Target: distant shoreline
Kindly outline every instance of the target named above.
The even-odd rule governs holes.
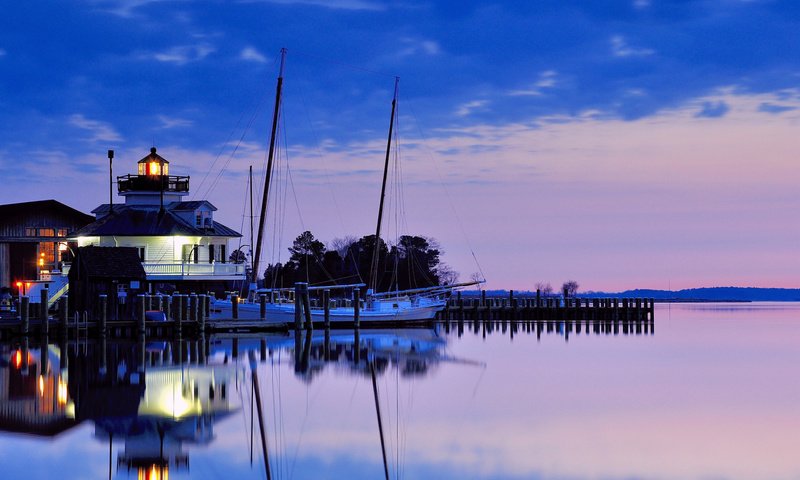
[[[705,303],[718,302],[737,303],[760,302],[800,302],[800,289],[748,287],[705,287],[703,288],[685,289],[676,291],[648,289],[635,289],[618,292],[600,292],[590,291],[577,293],[577,297],[590,299],[595,298],[652,298],[659,303]],[[513,290],[514,296],[522,298],[536,296],[536,291],[526,290]],[[494,297],[508,297],[510,290],[487,290],[487,296]],[[464,290],[461,295],[468,296],[480,295],[478,290]],[[550,296],[560,296],[560,292],[553,292]]]

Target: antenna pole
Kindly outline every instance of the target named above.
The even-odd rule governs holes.
[[[370,290],[375,293],[378,283],[378,259],[380,247],[380,235],[384,205],[385,194],[389,164],[390,154],[398,93],[399,77],[395,77],[394,93],[392,102],[391,115],[387,143],[383,176],[378,215],[375,238],[375,242],[371,264],[371,269]]]
[[[114,152],[113,148],[108,150],[109,168],[109,209],[112,214],[113,212],[113,162]]]
[[[282,47],[279,75],[277,81],[276,94],[268,157],[259,221],[258,234],[255,257],[253,263],[252,282],[257,284],[259,263],[260,259],[264,226],[267,209],[267,204],[273,163],[277,129],[279,117],[285,60],[287,50]]]
[[[163,158],[159,158],[159,169],[160,191],[160,213],[163,214],[164,212],[164,165]]]

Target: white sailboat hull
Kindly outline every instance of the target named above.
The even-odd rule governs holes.
[[[432,320],[445,306],[445,300],[426,300],[414,305],[409,302],[394,303],[382,302],[375,308],[365,308],[360,310],[359,317],[361,322],[406,322]],[[295,309],[293,304],[277,304],[267,303],[266,308],[266,322],[292,324],[295,320]],[[233,315],[231,302],[227,300],[218,300],[213,303],[211,310],[211,319],[232,319]],[[260,305],[256,303],[240,303],[238,307],[238,319],[245,320],[261,320]],[[354,309],[349,307],[330,308],[330,320],[332,324],[341,323],[352,323],[354,319]],[[312,322],[324,322],[324,311],[320,308],[311,308]]]

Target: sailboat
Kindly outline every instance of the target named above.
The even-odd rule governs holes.
[[[485,280],[454,284],[384,292],[377,292],[379,256],[381,241],[381,232],[392,141],[397,110],[399,77],[395,77],[395,81],[377,221],[374,250],[372,255],[370,284],[363,299],[358,299],[328,310],[330,323],[353,322],[357,314],[361,322],[407,322],[431,320],[446,306],[447,299],[453,290],[486,282]],[[293,298],[294,288],[256,289],[263,235],[275,148],[276,136],[281,101],[286,49],[282,49],[279,73],[277,81],[275,104],[259,223],[249,298],[238,305],[238,318],[254,320],[262,318],[259,295],[267,294],[270,301],[266,304],[265,321],[279,323],[290,323],[294,321],[296,304]],[[214,301],[212,305],[212,318],[232,318],[232,298]],[[333,286],[307,287],[309,291],[328,289],[360,289],[367,284],[334,285]],[[325,319],[324,307],[311,307],[311,321],[322,323]]]

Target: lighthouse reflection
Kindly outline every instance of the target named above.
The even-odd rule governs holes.
[[[214,449],[199,448],[215,443],[215,426],[232,417],[245,417],[251,465],[268,459],[267,442],[263,441],[261,456],[253,453],[259,450],[255,409],[261,399],[253,387],[258,384],[259,364],[288,367],[300,382],[311,385],[326,372],[326,378],[358,377],[372,380],[390,371],[410,379],[427,377],[449,363],[484,368],[482,359],[460,358],[448,353],[448,343],[464,335],[483,337],[488,335],[505,336],[512,343],[517,335],[541,336],[604,335],[619,334],[612,326],[588,324],[574,325],[562,322],[516,323],[494,322],[453,322],[426,328],[304,331],[261,334],[222,334],[190,339],[148,341],[140,339],[65,340],[32,344],[27,340],[0,344],[0,433],[53,438],[83,424],[93,425],[93,440],[108,445],[107,477],[154,479],[189,476],[192,455],[214,455]],[[653,334],[652,325],[644,325],[644,334]],[[631,334],[640,335],[641,327],[632,326]],[[263,385],[265,391],[276,387]]]

